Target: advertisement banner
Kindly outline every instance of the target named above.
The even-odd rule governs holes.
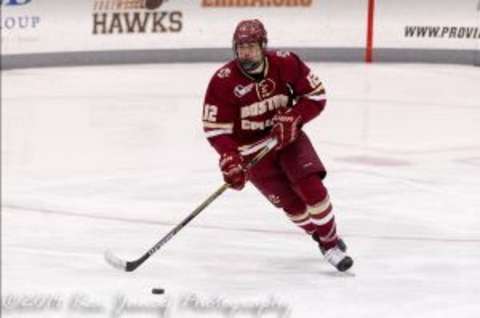
[[[480,40],[479,38],[476,42],[476,52],[475,65],[480,66]],[[478,0],[477,9],[477,26],[480,27],[480,0]]]
[[[93,0],[73,1],[51,0],[47,1],[35,0],[8,0],[2,2],[2,54],[13,54],[92,51],[152,49],[211,48],[230,48],[233,31],[237,23],[243,19],[260,18],[268,30],[271,47],[352,47],[363,48],[365,43],[365,12],[368,0],[339,0],[335,1],[319,0],[128,0]]]
[[[44,20],[45,16],[38,11],[38,4],[31,0],[4,0],[0,2],[1,8],[0,23],[2,48],[2,55],[18,51],[19,48],[26,47],[37,47],[41,45],[41,35],[44,24]]]
[[[375,23],[375,48],[401,48],[434,49],[473,50],[477,50],[480,42],[480,28],[478,15],[479,5],[479,0],[453,0],[431,1],[403,0],[405,1],[384,0],[376,2]]]

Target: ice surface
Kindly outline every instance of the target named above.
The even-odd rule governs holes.
[[[331,194],[339,228],[356,262],[352,272],[341,275],[323,260],[314,243],[249,186],[242,192],[228,191],[135,272],[126,274],[109,267],[102,258],[107,247],[124,259],[137,259],[222,183],[215,154],[203,137],[200,118],[203,93],[216,64],[175,64],[11,70],[2,73],[2,313],[12,317],[255,317],[255,308],[264,308],[256,317],[420,317],[480,317],[480,69],[467,66],[404,64],[310,64],[327,86],[329,102],[323,115],[305,127],[329,171],[326,183]],[[122,306],[122,300],[144,309],[141,314]],[[166,288],[164,296],[150,294],[152,287]]]

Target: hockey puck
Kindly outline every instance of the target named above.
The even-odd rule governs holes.
[[[164,294],[165,290],[162,288],[153,288],[152,290],[152,294]]]

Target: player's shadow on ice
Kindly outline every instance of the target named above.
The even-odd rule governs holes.
[[[318,275],[330,277],[355,277],[356,275],[354,271],[352,270],[345,272],[340,272],[336,270],[333,266],[328,263],[321,257],[309,257],[307,258],[296,258],[292,259],[282,258],[279,260],[272,260],[268,261],[268,265],[272,271],[276,272],[280,272],[287,275],[305,276]]]

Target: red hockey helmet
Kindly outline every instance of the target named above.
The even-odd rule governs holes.
[[[236,46],[239,44],[256,42],[260,44],[262,48],[265,48],[267,41],[267,33],[265,29],[263,24],[257,18],[252,20],[244,20],[238,23],[233,36],[233,49],[236,50]]]

